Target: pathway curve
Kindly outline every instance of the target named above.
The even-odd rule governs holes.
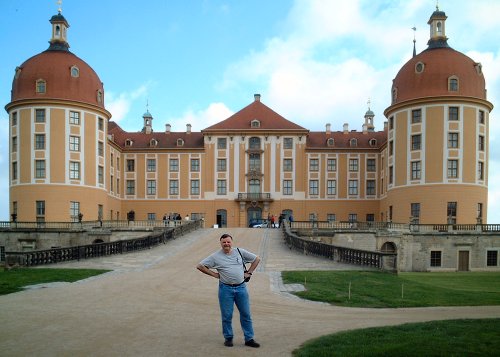
[[[56,265],[59,267],[85,267],[114,269],[113,272],[71,284],[50,285],[46,288],[33,289],[0,297],[0,354],[6,356],[242,356],[287,356],[304,341],[323,335],[349,329],[444,319],[500,317],[500,307],[452,307],[385,309],[344,308],[302,300],[288,293],[280,280],[280,271],[295,269],[346,269],[343,265],[311,256],[304,256],[284,246],[279,229],[227,229],[235,239],[235,244],[259,253],[263,261],[249,284],[256,337],[262,345],[260,349],[252,349],[244,346],[237,314],[234,318],[235,345],[232,349],[223,346],[217,297],[217,281],[198,272],[195,267],[200,260],[217,249],[221,229],[205,229],[196,231],[162,246],[143,252]]]

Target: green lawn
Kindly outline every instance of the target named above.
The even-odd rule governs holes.
[[[0,271],[0,295],[3,295],[21,291],[25,286],[52,282],[73,282],[97,275],[110,271],[108,270],[86,269],[53,269],[43,268],[39,269],[22,268],[6,271],[4,270]]]
[[[309,341],[293,352],[293,356],[298,357],[347,356],[351,357],[360,356],[392,356],[396,357],[405,356],[425,357],[436,356],[498,356],[500,352],[500,319],[481,319],[477,320],[452,320],[405,324],[397,326],[361,329],[343,332],[325,336]]]
[[[304,283],[307,291],[295,293],[300,297],[311,300],[327,302],[338,306],[382,308],[444,306],[463,306],[500,305],[500,273],[493,272],[441,273],[401,273],[397,275],[389,273],[368,271],[291,271],[282,273],[284,283]]]

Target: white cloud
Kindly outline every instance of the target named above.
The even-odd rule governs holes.
[[[113,121],[117,122],[117,123],[126,118],[127,114],[129,113],[134,101],[138,99],[144,99],[147,95],[150,82],[142,85],[136,89],[130,92],[112,93],[114,92],[106,92],[106,106],[107,110],[111,112]]]
[[[186,124],[191,124],[193,131],[200,131],[203,129],[226,119],[234,113],[223,103],[210,103],[206,109],[196,111],[188,110],[180,117],[174,118],[169,118],[166,122],[172,126],[171,131],[186,131]]]

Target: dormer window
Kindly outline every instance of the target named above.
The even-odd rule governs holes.
[[[251,127],[254,128],[260,128],[260,121],[256,119],[255,119],[251,121]]]
[[[334,140],[333,138],[329,138],[327,141],[327,145],[331,147],[334,146]]]
[[[182,146],[184,145],[184,140],[180,138],[178,139],[177,140],[177,146],[181,147]]]
[[[97,101],[98,103],[102,103],[103,101],[103,94],[101,90],[97,90]]]
[[[448,90],[451,91],[455,92],[459,90],[459,82],[458,77],[454,76],[450,76],[448,80]]]
[[[17,79],[20,75],[22,70],[21,67],[17,66],[19,67],[16,67],[15,72],[15,79]]]
[[[133,145],[133,141],[130,139],[126,139],[125,144],[126,147],[131,147]]]
[[[46,81],[42,79],[40,79],[36,81],[36,93],[46,93]]]
[[[418,62],[415,66],[415,72],[418,73],[422,73],[424,70],[425,66],[422,62]]]
[[[377,140],[373,138],[369,140],[369,144],[371,147],[375,147],[377,144]]]
[[[393,88],[392,91],[392,102],[394,103],[397,99],[397,94],[398,96],[397,89],[398,88]]]
[[[350,140],[350,146],[353,147],[357,147],[357,139],[353,138],[351,139]]]
[[[478,74],[482,74],[482,64],[480,63],[475,63],[474,68],[475,66],[476,71]]]
[[[158,145],[158,141],[157,140],[153,138],[154,139],[151,139],[150,143],[150,147],[156,147]]]
[[[79,77],[79,68],[75,65],[76,66],[72,66],[70,70],[71,76],[72,77],[76,78]]]

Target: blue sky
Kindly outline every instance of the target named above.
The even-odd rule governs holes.
[[[63,0],[63,14],[70,24],[68,35],[70,50],[94,68],[104,85],[106,106],[120,126],[129,131],[139,131],[142,127],[142,116],[148,107],[154,118],[153,129],[163,131],[168,122],[174,131],[184,131],[188,122],[194,131],[199,131],[227,117],[252,102],[254,93],[260,93],[264,103],[288,119],[311,130],[324,130],[327,123],[331,123],[333,130],[342,130],[343,123],[348,123],[350,129],[361,130],[368,99],[375,114],[375,130],[382,130],[384,121],[383,110],[389,106],[391,83],[401,66],[412,57],[414,27],[418,52],[424,50],[429,36],[428,20],[436,6],[436,0],[255,0],[251,1],[223,0],[160,0],[140,1],[118,0]],[[500,22],[496,19],[500,9],[500,0],[441,0],[438,7],[447,14],[446,31],[449,45],[483,64],[489,99],[494,105],[500,105]],[[0,102],[4,105],[10,101],[10,92],[14,69],[30,57],[45,50],[51,35],[50,17],[58,12],[57,0],[1,0],[0,42],[4,51],[0,59]],[[495,108],[490,117],[490,153],[488,223],[500,223],[500,127]],[[0,182],[0,220],[8,220],[8,115],[3,109],[0,113]]]

